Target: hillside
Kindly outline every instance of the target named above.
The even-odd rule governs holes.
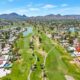
[[[25,20],[28,18],[24,15],[20,15],[16,13],[11,13],[9,14],[2,14],[1,13],[0,18],[3,19],[14,21],[21,20],[19,21]]]

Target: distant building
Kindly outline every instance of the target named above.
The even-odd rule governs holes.
[[[70,28],[69,29],[70,32],[75,32],[77,30],[73,27],[72,27]]]
[[[79,42],[76,46],[76,51],[79,52],[80,52],[80,44]]]

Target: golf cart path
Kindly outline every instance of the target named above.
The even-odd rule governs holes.
[[[53,46],[48,52],[48,53],[47,52],[44,59],[44,63],[43,63],[45,67],[46,64],[46,60],[48,55],[54,48]],[[42,80],[47,80],[46,76],[45,78],[43,77],[44,73],[43,69],[42,72]]]
[[[32,72],[31,68],[29,72],[28,79],[26,80],[30,80],[30,76]],[[37,56],[35,54],[35,59],[36,59],[34,63],[35,65],[37,62]]]

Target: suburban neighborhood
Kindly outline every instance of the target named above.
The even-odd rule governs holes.
[[[80,80],[80,0],[0,0],[0,80]]]

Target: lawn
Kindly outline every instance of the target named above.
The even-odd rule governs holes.
[[[65,75],[70,75],[71,76],[76,80],[80,80],[80,75],[79,77],[80,73],[80,68],[75,65],[76,64],[72,64],[69,62],[73,59],[72,58],[66,51],[61,45],[60,47],[60,44],[56,42],[51,40],[52,39],[47,38],[45,34],[43,33],[41,36],[43,40],[42,46],[47,53],[49,52],[48,56],[47,57],[46,64],[45,69],[46,67],[47,79],[52,80],[65,80]],[[51,51],[49,50],[52,49]]]
[[[38,60],[36,64],[37,66],[36,70],[33,71],[31,75],[31,80],[41,80],[42,76],[41,73],[42,75],[42,70],[40,65],[43,63],[43,58],[39,53],[35,52],[37,57],[39,58],[39,62]]]
[[[12,69],[12,73],[1,79],[4,80],[28,80],[29,73],[31,69],[31,68],[34,64],[36,65],[36,69],[32,71],[30,76],[30,80],[42,80],[43,76],[42,78],[42,73],[43,69],[41,69],[41,66],[44,62],[44,58],[46,58],[39,53],[39,48],[36,48],[36,43],[35,45],[36,41],[35,40],[33,41],[34,45],[34,49],[33,51],[30,49],[30,45],[29,45],[31,37],[32,37],[32,35],[41,37],[42,41],[40,44],[40,49],[44,50],[45,51],[47,55],[46,62],[44,68],[44,69],[46,73],[46,80],[66,80],[65,77],[65,75],[69,75],[73,77],[76,80],[80,80],[80,68],[75,65],[76,64],[72,64],[69,62],[73,59],[72,58],[65,50],[61,45],[60,47],[60,44],[49,38],[48,38],[44,32],[38,33],[37,30],[33,30],[34,34],[31,34],[23,38],[22,37],[18,39],[14,45],[15,45],[15,47],[20,49],[19,52],[21,55],[21,59],[14,62]],[[32,55],[33,52],[34,54],[35,56]]]
[[[19,52],[21,55],[21,59],[16,61],[13,63],[12,72],[11,74],[6,76],[7,77],[2,78],[2,80],[9,80],[7,79],[14,80],[27,80],[28,75],[30,68],[30,67],[32,64],[33,62],[34,64],[35,59],[33,58],[32,53],[29,48],[29,44],[31,33],[30,35],[24,38],[20,38],[16,41],[15,45],[16,43],[16,47],[20,48]]]

